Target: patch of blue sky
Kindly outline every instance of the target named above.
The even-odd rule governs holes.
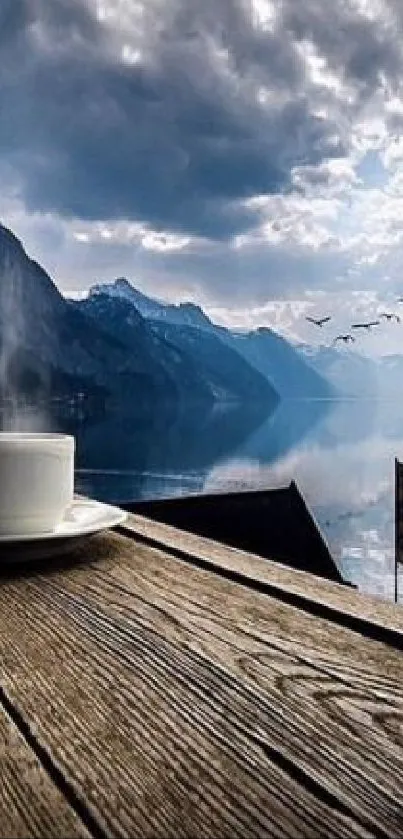
[[[362,180],[361,187],[363,189],[383,188],[387,184],[389,177],[388,171],[383,164],[378,152],[374,150],[368,150],[356,168],[356,174]]]

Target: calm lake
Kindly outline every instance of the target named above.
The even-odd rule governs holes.
[[[43,407],[18,409],[18,429],[23,430],[62,430],[75,435],[77,443],[76,491],[98,499],[117,503],[190,494],[220,492],[285,486],[295,480],[317,522],[341,573],[362,590],[390,600],[394,595],[394,457],[403,460],[403,406],[399,402],[372,399],[318,400],[284,400],[270,415],[259,405],[231,407],[220,403],[211,410],[199,405],[176,406],[158,404],[146,413],[139,411],[135,401],[117,405],[87,405],[79,397]],[[3,427],[10,427],[1,406]]]
[[[207,414],[195,406],[177,413],[159,406],[152,416],[137,417],[135,406],[110,410],[104,417],[76,418],[66,423],[77,436],[77,490],[96,498],[114,502],[202,493],[281,486],[295,479],[318,523],[342,574],[361,589],[385,598],[393,598],[394,548],[394,457],[403,458],[403,407],[399,403],[363,399],[334,401],[283,401],[275,412],[266,417],[256,408],[231,409],[220,405]]]

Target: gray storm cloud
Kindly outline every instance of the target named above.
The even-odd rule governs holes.
[[[287,0],[275,5],[276,14],[271,31],[258,26],[251,5],[244,0],[168,0],[164,5],[146,4],[141,28],[124,30],[96,15],[97,3],[81,0],[3,0],[0,10],[0,173],[13,177],[28,209],[88,220],[129,218],[144,221],[153,225],[224,240],[256,224],[255,212],[245,207],[244,200],[256,194],[289,191],[292,171],[295,166],[311,166],[347,154],[354,109],[385,86],[396,91],[400,83],[399,6],[390,3],[383,20],[365,17],[354,3]],[[331,89],[309,77],[300,47],[308,42],[355,94],[345,102]],[[136,53],[136,61],[124,60],[125,43]]]

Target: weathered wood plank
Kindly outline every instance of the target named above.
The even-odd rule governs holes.
[[[320,836],[325,831],[334,836],[362,835],[366,832],[331,804],[320,801],[266,755],[258,739],[251,738],[242,724],[242,713],[237,712],[237,725],[225,719],[229,708],[236,709],[239,699],[237,683],[210,685],[208,666],[183,670],[184,662],[174,647],[143,628],[128,639],[118,626],[105,624],[102,614],[81,603],[70,604],[63,610],[63,599],[46,597],[31,613],[32,601],[23,598],[23,608],[3,601],[7,624],[12,620],[16,632],[14,636],[15,667],[7,667],[6,690],[35,724],[43,740],[86,795],[90,808],[98,813],[112,835],[185,836],[301,835],[301,824],[310,836]],[[32,640],[25,659],[21,654],[29,640],[23,633],[26,619],[35,622],[36,643]],[[35,686],[35,701],[32,694],[32,680]]]
[[[121,533],[125,531],[159,544],[164,548],[180,551],[192,558],[200,560],[212,568],[242,574],[247,579],[276,587],[281,591],[307,598],[351,616],[370,621],[381,628],[387,628],[403,633],[403,609],[393,604],[327,580],[245,552],[197,535],[182,531],[165,524],[136,515],[129,515],[127,522],[119,529]]]
[[[38,759],[7,712],[0,705],[0,837],[12,839],[24,839],[28,836],[43,839],[57,836],[86,837],[90,835],[81,820],[67,802],[63,795],[49,777]]]
[[[403,718],[402,659],[394,650],[250,590],[126,538],[113,534],[90,541],[94,562],[7,580],[0,588],[0,656],[4,655],[3,684],[9,698],[35,726],[41,741],[97,819],[111,835],[185,836],[250,835],[358,835],[403,836],[401,789],[403,758],[400,723]]]
[[[63,583],[71,591],[85,593],[91,600],[117,616],[129,617],[134,612],[152,618],[154,627],[159,629],[175,643],[186,643],[195,649],[226,661],[249,651],[259,660],[262,655],[270,657],[270,670],[286,674],[291,666],[315,668],[316,673],[338,678],[356,686],[367,685],[392,690],[397,687],[399,694],[403,671],[403,659],[399,651],[369,640],[327,621],[314,619],[300,610],[288,606],[270,597],[260,595],[200,569],[185,565],[158,549],[133,544],[115,535],[110,535],[99,544],[103,560],[95,565],[96,575],[88,574],[76,584],[72,574]],[[237,674],[244,676],[246,662],[243,658]],[[92,554],[97,556],[97,544],[93,541]],[[105,548],[110,554],[105,558]]]
[[[135,598],[135,612],[175,643],[186,644],[232,669],[240,677],[259,684],[266,689],[269,684],[277,686],[283,692],[309,695],[311,706],[324,702],[332,718],[339,718],[337,723],[363,738],[364,754],[368,752],[365,743],[368,732],[379,747],[381,738],[387,753],[386,772],[394,755],[388,738],[403,744],[397,723],[401,711],[403,664],[401,654],[322,621],[315,621],[297,610],[244,590],[240,600],[238,588],[221,579],[217,590],[208,572],[186,568],[186,575],[179,575],[180,568],[161,552],[144,549],[143,560],[134,567],[131,549],[124,550],[122,542],[119,552],[119,564],[112,563],[107,575],[100,574],[94,583],[90,580],[85,586],[91,599],[118,617],[132,615]],[[333,720],[323,719],[327,732]],[[319,709],[315,709],[315,725],[319,724]],[[151,602],[157,611],[150,613],[148,606]],[[225,612],[221,607],[225,597]]]

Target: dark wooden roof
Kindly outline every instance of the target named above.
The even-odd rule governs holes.
[[[198,495],[150,501],[142,501],[121,505],[130,511],[173,526],[282,563],[340,583],[345,582],[295,482],[291,482],[290,486],[273,489],[220,494]]]

